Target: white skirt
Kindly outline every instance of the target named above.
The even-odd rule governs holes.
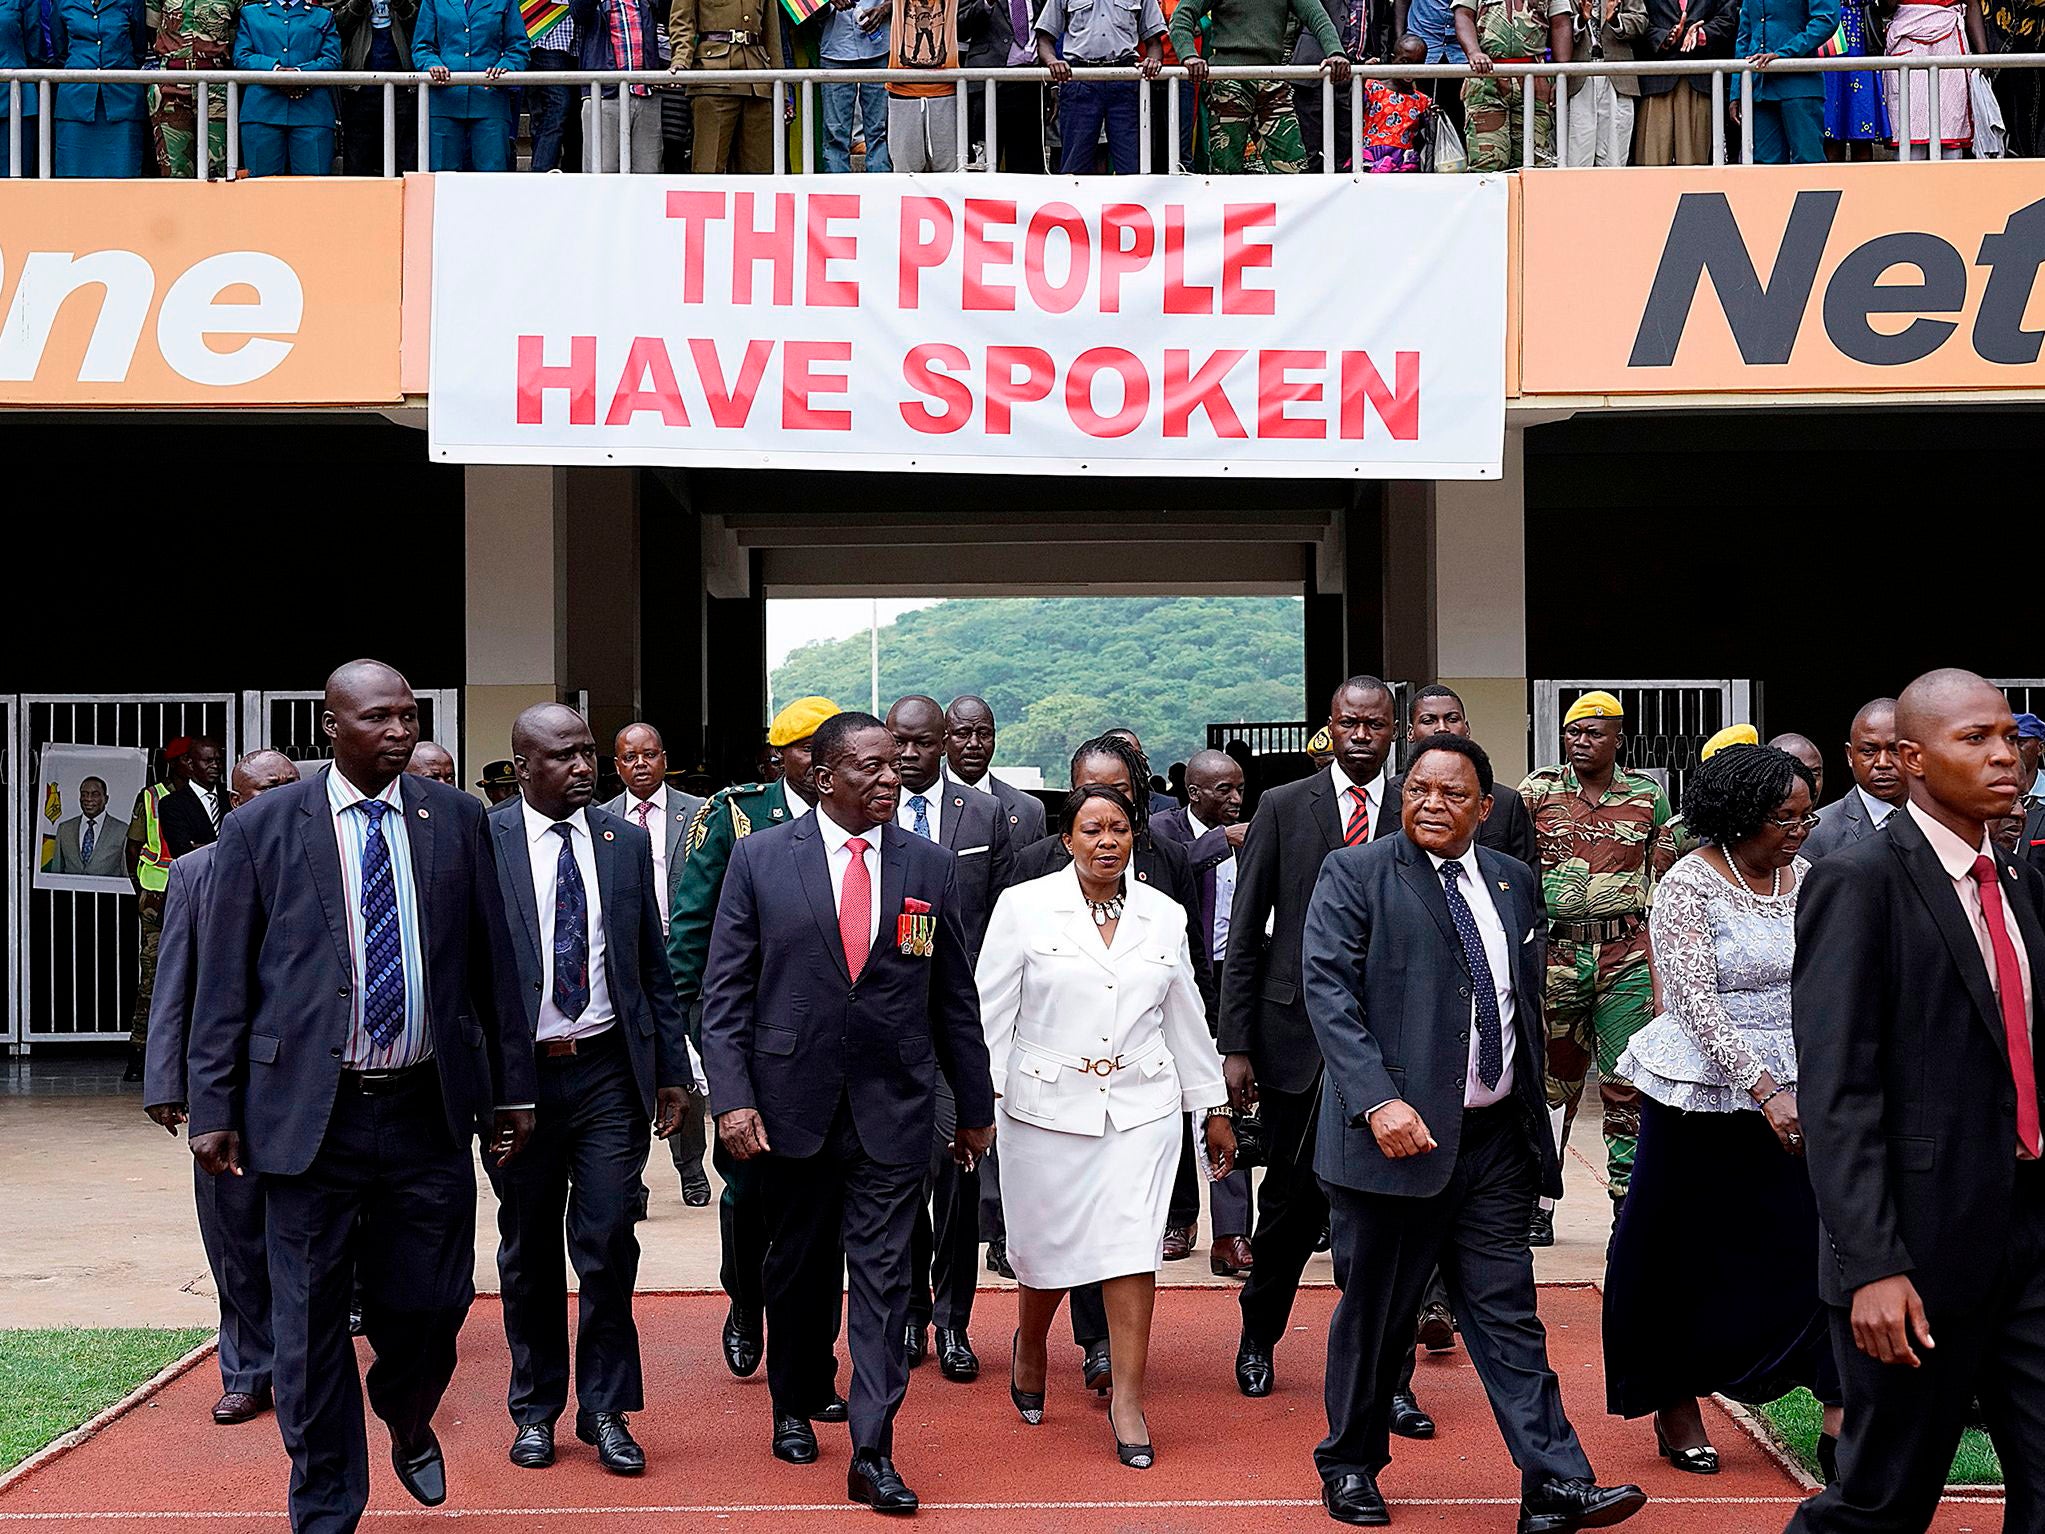
[[[1098,1137],[1052,1131],[1011,1118],[1003,1108],[998,1129],[1002,1202],[1007,1230],[1007,1255],[1020,1283],[1035,1289],[1063,1290],[1136,1273],[1156,1272],[1162,1264],[1162,1243],[1179,1156],[1184,1115],[1176,1112],[1122,1132],[1111,1125]]]

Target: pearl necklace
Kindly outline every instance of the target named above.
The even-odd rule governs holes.
[[[1720,849],[1727,863],[1741,883],[1742,888],[1757,896],[1761,893],[1755,888],[1744,867],[1733,852],[1729,844],[1724,844]],[[1769,898],[1780,897],[1782,867],[1777,866],[1772,872]]]

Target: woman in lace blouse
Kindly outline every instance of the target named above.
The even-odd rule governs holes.
[[[1815,820],[1811,769],[1778,749],[1743,744],[1719,751],[1696,772],[1684,796],[1684,820],[1704,844],[1659,883],[1649,924],[1663,1012],[1633,1039],[1617,1067],[1643,1094],[1642,1130],[1633,1181],[1614,1236],[1606,1277],[1605,1338],[1609,1411],[1628,1418],[1654,1414],[1658,1450],[1679,1469],[1710,1475],[1719,1468],[1697,1401],[1710,1393],[1758,1404],[1807,1385],[1825,1405],[1827,1433],[1836,1431],[1839,1391],[1817,1279],[1819,1225],[1805,1166],[1796,1102],[1791,987],[1797,895],[1808,864],[1796,855]]]

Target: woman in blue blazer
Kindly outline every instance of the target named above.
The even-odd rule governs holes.
[[[0,0],[0,68],[34,68],[47,64],[36,0]],[[34,84],[22,83],[19,91],[24,174],[35,174],[40,90]],[[0,179],[12,174],[7,113],[8,89],[0,85]]]
[[[483,72],[490,75],[525,70],[531,47],[517,0],[422,0],[413,35],[413,66],[426,68],[434,81],[444,81],[451,72]],[[510,88],[442,87],[430,89],[432,170],[508,171],[514,169],[515,95]]]
[[[61,177],[131,178],[141,174],[146,136],[145,86],[140,85],[58,84],[55,93],[55,173]],[[143,0],[53,0],[50,22],[55,67],[86,70],[139,68],[150,52],[150,30],[144,15]]]
[[[251,86],[244,91],[240,116],[242,161],[251,177],[274,175],[323,175],[331,172],[335,146],[335,105],[331,88],[297,85]],[[295,72],[331,71],[340,68],[342,53],[339,32],[331,10],[308,0],[247,0],[239,14],[233,65],[238,69]]]

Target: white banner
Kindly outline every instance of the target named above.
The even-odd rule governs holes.
[[[430,446],[436,460],[492,463],[647,464],[1000,472],[1477,478],[1499,474],[1504,420],[1507,190],[1503,177],[1080,178],[982,175],[803,178],[439,175],[434,200]]]

